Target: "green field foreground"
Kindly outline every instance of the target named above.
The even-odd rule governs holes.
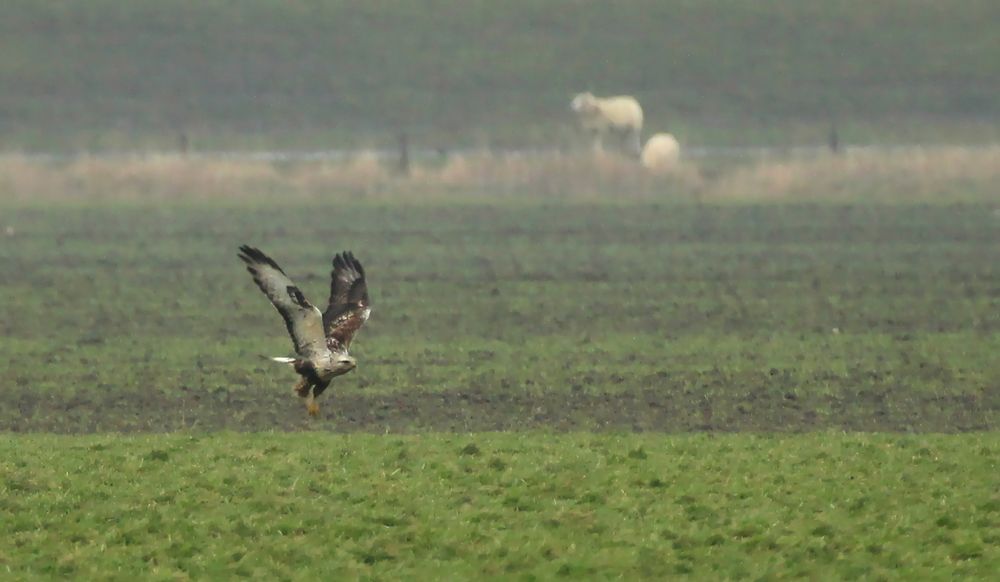
[[[791,437],[495,433],[406,436],[218,433],[159,436],[6,436],[0,440],[0,574],[22,578],[42,577],[178,579],[247,576],[270,579],[442,577],[471,579],[484,576],[664,578],[668,577],[780,579],[790,577],[913,579],[986,578],[1000,568],[1000,496],[997,489],[1000,436],[991,434],[896,436],[825,433]]]
[[[147,579],[521,578],[986,579],[1000,568],[1000,432],[1000,213],[994,189],[995,150],[942,163],[936,153],[892,160],[854,158],[749,167],[714,177],[725,196],[699,198],[698,181],[652,180],[621,163],[596,172],[556,164],[522,182],[520,166],[443,184],[436,175],[403,179],[325,165],[303,168],[156,159],[117,166],[98,161],[46,167],[13,161],[0,176],[0,578]],[[323,394],[321,417],[311,422],[290,390],[292,373],[258,358],[291,350],[283,325],[234,255],[243,242],[271,252],[314,302],[326,297],[330,256],[352,249],[367,267],[375,312],[351,349],[361,365]]]

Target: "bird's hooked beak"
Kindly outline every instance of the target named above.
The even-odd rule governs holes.
[[[349,371],[355,369],[357,365],[355,358],[350,356],[346,356],[339,359],[338,363],[345,371]]]

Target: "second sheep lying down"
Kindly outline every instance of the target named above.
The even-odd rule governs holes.
[[[646,168],[655,172],[663,172],[668,171],[676,167],[680,160],[680,146],[677,140],[671,133],[657,133],[649,138],[642,150],[640,158],[641,164]]]

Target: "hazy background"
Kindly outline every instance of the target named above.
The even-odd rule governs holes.
[[[849,143],[980,143],[997,141],[1000,104],[1000,3],[989,0],[853,0],[748,2],[737,0],[631,0],[627,2],[506,0],[349,1],[93,0],[89,2],[6,0],[0,24],[0,151],[57,151],[127,149],[176,150],[183,132],[194,149],[261,149],[389,146],[403,130],[421,147],[562,146],[574,135],[567,103],[576,91],[635,94],[646,109],[647,131],[672,131],[687,145],[824,143],[832,123]]]

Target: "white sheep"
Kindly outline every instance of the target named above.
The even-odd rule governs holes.
[[[640,104],[633,96],[617,96],[605,98],[599,98],[586,91],[575,96],[571,103],[571,108],[576,115],[583,129],[593,134],[595,151],[603,151],[603,138],[609,133],[617,135],[628,152],[638,157],[641,152],[641,133],[643,122],[643,114]]]
[[[656,172],[672,170],[678,163],[680,158],[680,147],[678,141],[671,133],[657,133],[649,138],[642,150],[640,158],[642,165],[649,170]]]

